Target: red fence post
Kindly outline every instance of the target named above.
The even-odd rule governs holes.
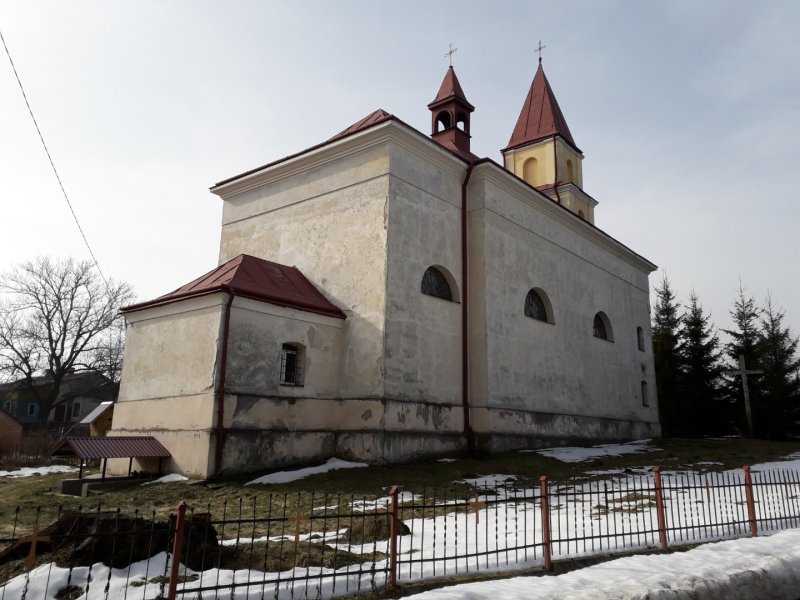
[[[391,499],[390,541],[389,548],[389,580],[388,589],[395,589],[397,585],[397,549],[398,517],[399,510],[398,501],[398,486],[392,486],[389,491]]]
[[[545,568],[548,572],[553,570],[550,522],[549,497],[548,480],[547,475],[540,476],[541,502],[542,536],[544,563]]]
[[[178,505],[178,512],[173,547],[167,600],[176,600],[177,586],[179,575],[180,558],[182,551],[186,517],[187,504],[182,500]]]
[[[751,469],[749,465],[745,465],[743,468],[744,472],[744,478],[748,516],[750,526],[751,534],[754,538],[758,536],[753,490],[753,487],[751,475]]]
[[[662,483],[660,467],[656,466],[651,469],[654,475],[654,485],[659,533],[660,543],[661,549],[667,549],[668,543],[666,529],[666,522]]]

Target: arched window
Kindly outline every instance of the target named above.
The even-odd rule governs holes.
[[[593,335],[597,338],[609,341],[613,341],[613,335],[610,322],[605,313],[601,311],[595,315],[593,323]]]
[[[572,161],[568,159],[566,163],[567,171],[567,180],[574,183],[575,180],[574,175],[574,167]]]
[[[644,335],[642,327],[637,327],[637,342],[638,350],[643,352],[645,350]]]
[[[550,323],[554,323],[552,306],[546,293],[540,288],[532,288],[525,297],[524,312],[525,315],[536,320]]]
[[[586,219],[584,211],[581,209],[579,209],[578,214],[578,215],[580,218],[585,220]]]
[[[468,118],[467,114],[463,112],[459,112],[456,117],[456,127],[465,132],[469,134],[468,127]]]
[[[441,111],[436,117],[436,126],[435,133],[451,128],[451,116],[449,112],[445,111]]]
[[[302,344],[288,343],[283,343],[281,349],[280,378],[280,385],[286,385],[301,386],[303,383],[303,371],[304,353]]]
[[[426,295],[432,296],[450,301],[454,301],[453,292],[447,278],[441,270],[431,265],[424,273],[421,283],[421,292]]]

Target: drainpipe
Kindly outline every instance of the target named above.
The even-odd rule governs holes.
[[[215,466],[214,471],[218,475],[221,469],[223,452],[225,442],[224,411],[225,385],[227,365],[227,357],[229,333],[231,308],[235,294],[232,290],[228,290],[228,300],[226,304],[223,320],[222,343],[219,374],[215,382],[215,399],[217,406],[216,440],[215,451]]]
[[[470,422],[469,383],[469,373],[468,300],[469,293],[468,280],[468,234],[467,187],[476,162],[469,162],[462,186],[461,229],[462,275],[462,394],[463,416],[463,428],[469,454],[474,454],[476,449],[474,435]]]
[[[560,195],[558,191],[558,178],[557,147],[557,139],[555,135],[553,136],[554,162],[554,189],[557,199],[558,204],[561,205]]]

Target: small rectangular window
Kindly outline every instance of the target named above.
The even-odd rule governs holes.
[[[27,416],[31,417],[36,416],[37,412],[37,404],[35,403],[29,403],[28,405],[27,412]]]
[[[10,401],[4,401],[4,405],[3,407],[5,412],[10,413],[8,414],[13,414],[12,409],[12,402]]]
[[[74,419],[80,417],[81,411],[81,403],[79,402],[75,402],[72,406],[72,418]]]
[[[646,381],[642,381],[641,383],[641,387],[642,401],[643,406],[649,406],[648,390]]]
[[[294,385],[298,386],[302,385],[302,352],[301,347],[291,344],[283,344],[281,352],[280,381],[281,385]]]

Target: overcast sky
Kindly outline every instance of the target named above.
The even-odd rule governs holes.
[[[472,151],[499,161],[535,72],[538,40],[545,44],[544,67],[577,144],[584,151],[584,189],[599,201],[595,224],[660,267],[650,278],[653,287],[665,270],[682,300],[694,289],[718,326],[729,327],[728,311],[740,280],[760,302],[770,290],[797,334],[800,323],[800,280],[798,273],[800,94],[800,2],[599,1],[517,2],[259,2],[250,1],[0,2],[0,26],[69,196],[105,274],[131,283],[142,301],[167,292],[217,266],[221,201],[207,190],[215,182],[321,142],[380,106],[428,134],[428,109],[448,65],[444,52],[452,41],[455,68],[469,101],[477,107],[472,117]],[[39,255],[88,257],[34,129],[7,58],[0,56],[0,271]]]

